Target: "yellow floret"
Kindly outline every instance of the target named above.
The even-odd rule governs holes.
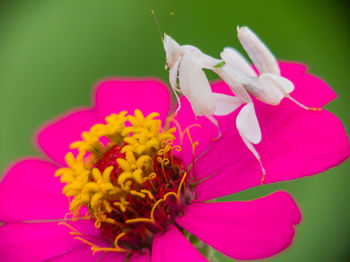
[[[153,169],[153,161],[161,155],[163,160],[169,160],[164,158],[167,153],[171,148],[167,143],[173,140],[175,129],[162,130],[161,121],[153,118],[160,116],[158,113],[152,113],[145,117],[140,110],[135,110],[134,116],[126,115],[126,110],[118,114],[113,114],[105,118],[106,124],[96,124],[88,131],[82,133],[82,140],[72,143],[70,147],[78,149],[79,153],[76,157],[71,153],[66,154],[66,160],[68,167],[62,168],[56,172],[56,176],[60,176],[61,183],[66,183],[63,192],[66,196],[72,198],[70,202],[70,209],[76,217],[82,205],[86,206],[96,221],[96,227],[100,226],[102,222],[113,223],[113,219],[109,218],[108,214],[112,212],[113,208],[118,207],[124,213],[128,207],[127,197],[131,195],[134,197],[143,198],[148,197],[153,200],[153,195],[149,190],[139,189],[135,190],[135,185],[140,186],[148,180],[151,184],[156,175]],[[107,167],[102,173],[95,166],[104,155],[109,150],[116,145],[121,147],[121,153],[125,153],[125,157],[116,159],[116,165]],[[118,169],[114,171],[119,175],[111,182],[111,174],[114,168]],[[105,143],[105,138],[108,138],[109,142]]]

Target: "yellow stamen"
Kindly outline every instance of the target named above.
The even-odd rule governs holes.
[[[182,149],[181,146],[175,145],[177,146],[172,146],[173,141],[172,140],[170,144],[171,146],[171,163],[174,164],[173,158],[174,154],[174,150],[178,151],[176,152],[181,152]]]
[[[181,190],[185,180],[187,176],[187,172],[185,172],[179,185],[177,194],[179,195],[177,196],[180,196]]]
[[[169,163],[169,160],[167,160],[161,157],[157,157],[158,162],[161,164],[162,173],[164,178],[167,183],[169,182],[167,176],[165,172],[165,170],[164,166],[168,163]]]
[[[69,232],[70,235],[82,235],[80,236],[84,235],[76,229],[72,227],[72,226],[65,222],[60,222],[56,225],[63,225],[67,227],[73,231]]]
[[[143,198],[145,198],[146,195],[142,193],[138,192],[134,190],[130,190],[130,194],[133,195]]]
[[[132,251],[122,248],[119,247],[117,242],[118,242],[119,239],[125,235],[125,233],[120,233],[116,238],[115,243],[114,241],[115,247],[113,248],[106,248],[98,246],[80,237],[76,237],[73,239],[79,240],[88,245],[91,246],[91,250],[93,251],[93,255],[97,252],[102,251],[119,252],[117,253],[128,252]]]
[[[174,118],[172,117],[169,121],[174,123],[176,127],[180,137],[180,145],[182,145],[182,134],[183,134],[181,126],[178,121]]]
[[[200,127],[201,129],[201,125],[197,124],[195,124],[188,126],[184,131],[184,133],[186,133],[188,137],[191,144],[193,156],[194,159],[195,155],[195,147],[198,146],[198,142],[197,141],[193,142],[189,129],[190,131],[190,128],[195,127]]]
[[[165,201],[168,197],[168,196],[172,195],[176,197],[177,200],[178,198],[178,194],[174,192],[169,192],[165,194],[163,198]]]
[[[187,176],[187,172],[185,172],[183,176],[179,185],[177,193],[173,192],[169,192],[164,195],[163,200],[165,201],[168,197],[168,196],[172,195],[175,196],[178,202],[178,204],[181,204],[181,198],[180,198],[182,187]]]
[[[144,222],[146,223],[150,223],[154,224],[154,220],[147,218],[136,218],[134,219],[129,219],[124,222],[127,224],[131,224]]]
[[[154,198],[153,194],[148,190],[146,189],[141,189],[141,191],[140,189],[141,193],[147,194],[149,198],[153,200]]]
[[[143,179],[143,183],[146,183],[144,182],[149,181],[151,186],[152,186],[152,188],[155,192],[156,190],[156,188],[153,183],[152,180],[156,178],[157,176],[157,174],[153,172],[150,174],[150,175],[144,178]]]
[[[123,204],[119,202],[117,202],[113,203],[114,206],[118,206],[122,212],[125,212],[126,210],[125,204],[124,206]]]
[[[143,222],[149,223],[156,224],[156,221],[154,219],[154,213],[156,208],[160,203],[164,201],[163,199],[159,199],[153,206],[151,212],[150,218],[139,218],[126,220],[126,223],[129,224]]]
[[[156,208],[160,203],[164,201],[163,199],[159,199],[153,206],[151,212],[151,218],[154,222],[154,213]]]
[[[194,144],[191,137],[189,130],[193,127],[197,127],[201,128],[203,127],[199,124],[193,124],[188,126],[182,131],[181,127],[179,123],[176,119],[175,119],[170,120],[176,125],[180,138],[180,145],[184,144],[183,143],[183,139],[185,134],[187,134],[191,144],[192,145]]]

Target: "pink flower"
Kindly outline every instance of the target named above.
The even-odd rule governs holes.
[[[183,228],[204,242],[230,257],[237,259],[257,259],[271,256],[283,250],[291,244],[294,234],[294,226],[300,222],[301,214],[295,202],[288,193],[280,191],[257,200],[216,203],[206,203],[205,201],[241,191],[259,185],[261,180],[261,171],[258,163],[243,143],[235,129],[235,113],[224,117],[217,117],[222,131],[222,137],[216,141],[217,129],[205,118],[199,116],[196,120],[187,99],[183,98],[181,109],[175,119],[182,129],[194,124],[200,124],[191,128],[191,136],[198,144],[195,154],[197,160],[194,164],[193,178],[200,182],[191,192],[194,197],[174,219],[155,235],[151,243],[151,252],[134,252],[129,261],[207,261],[204,257],[196,250],[178,228]],[[0,186],[0,236],[0,257],[6,261],[40,261],[44,260],[57,261],[95,261],[100,255],[103,261],[122,261],[127,255],[114,252],[102,252],[92,255],[89,245],[76,240],[68,233],[69,229],[56,223],[63,220],[69,208],[69,201],[62,193],[63,186],[54,175],[57,169],[66,165],[64,159],[71,143],[80,139],[82,132],[88,130],[97,123],[102,123],[106,116],[126,110],[130,113],[139,108],[145,116],[153,112],[158,112],[163,124],[168,114],[171,103],[168,91],[164,84],[154,79],[131,80],[125,79],[111,79],[100,83],[96,91],[94,107],[76,109],[55,120],[40,130],[38,137],[38,143],[43,152],[52,160],[37,158],[26,158],[18,161],[9,168]],[[261,126],[263,140],[257,147],[267,172],[265,183],[270,183],[298,178],[321,172],[342,162],[349,156],[349,142],[342,124],[334,115],[324,110],[317,112],[306,111],[286,99],[277,108],[255,101],[257,115]],[[293,63],[281,63],[280,68],[283,76],[291,80],[295,85],[294,97],[304,104],[321,107],[333,100],[337,96],[323,81],[307,73],[304,65]],[[68,224],[78,231],[101,243],[105,243],[99,229],[94,228],[94,221],[82,219]],[[181,143],[179,133],[175,131],[175,144],[181,144],[182,148],[181,158],[185,166],[191,165],[193,158],[192,144],[186,135]],[[229,93],[229,88],[222,82],[217,82],[212,85],[214,92]],[[184,181],[184,194],[192,180]]]

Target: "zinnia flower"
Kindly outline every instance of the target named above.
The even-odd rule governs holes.
[[[94,106],[90,108],[80,108],[70,112],[46,125],[38,134],[38,145],[51,160],[42,158],[27,158],[19,160],[9,168],[0,186],[0,256],[3,261],[122,261],[129,256],[129,261],[206,261],[205,257],[196,249],[186,237],[189,233],[228,256],[237,259],[257,259],[272,256],[288,247],[293,239],[295,226],[300,222],[301,214],[295,202],[288,193],[279,191],[257,200],[228,202],[206,202],[210,200],[260,185],[261,174],[259,165],[240,138],[238,132],[233,133],[235,113],[217,118],[223,135],[217,140],[217,128],[205,117],[195,117],[186,98],[181,98],[182,107],[176,116],[168,116],[171,105],[170,95],[165,85],[155,79],[111,79],[101,82],[97,87]],[[265,183],[288,180],[310,175],[323,171],[344,161],[349,156],[349,145],[347,136],[341,123],[334,115],[324,110],[317,112],[307,111],[286,100],[275,108],[255,100],[257,115],[260,121],[264,140],[257,146],[266,170]],[[293,97],[306,104],[322,107],[337,96],[322,80],[306,73],[306,66],[292,63],[280,63],[281,74],[292,81],[295,86]],[[222,82],[212,83],[213,91],[220,93],[230,93],[228,86]],[[54,177],[55,173],[64,184]]]

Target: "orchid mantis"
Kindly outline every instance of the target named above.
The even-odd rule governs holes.
[[[266,173],[263,167],[260,156],[252,144],[259,144],[262,137],[259,123],[256,115],[253,101],[250,95],[255,97],[264,103],[271,105],[276,105],[280,104],[281,100],[286,97],[290,99],[302,108],[310,110],[318,110],[318,109],[306,107],[291,97],[290,94],[294,89],[293,83],[280,75],[280,70],[276,59],[263,42],[247,27],[238,28],[238,38],[240,42],[255,66],[259,70],[259,75],[254,71],[246,59],[238,52],[232,48],[224,48],[220,55],[222,60],[218,60],[203,53],[197,48],[193,46],[187,45],[180,46],[177,42],[167,35],[164,35],[163,43],[166,54],[166,68],[169,67],[169,81],[178,101],[178,107],[175,113],[180,109],[180,102],[177,91],[186,96],[189,101],[196,116],[205,116],[216,125],[219,125],[213,116],[219,116],[228,115],[243,105],[237,116],[236,122],[236,126],[240,136],[247,147],[254,155],[259,163],[263,174],[262,183]],[[231,96],[212,92],[208,81],[202,69],[210,69],[220,76],[229,86],[235,96]]]
[[[204,69],[211,69],[221,61],[203,53],[196,47],[189,45],[180,45],[168,35],[164,34],[163,44],[166,54],[166,68],[169,68],[169,81],[178,101],[178,107],[175,112],[176,114],[181,106],[180,99],[176,92],[178,92],[186,96],[189,101],[196,116],[207,116],[212,122],[216,122],[210,115],[215,115],[216,111],[221,109],[220,104],[230,101],[232,102],[227,104],[233,106],[235,98],[227,95],[215,93],[212,92],[209,82],[203,70]],[[177,84],[179,79],[179,87]]]

